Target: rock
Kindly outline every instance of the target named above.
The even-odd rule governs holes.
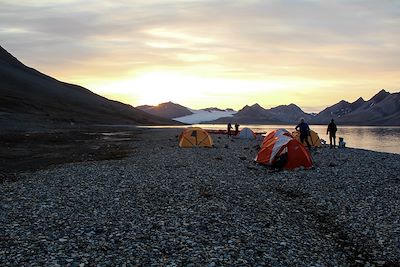
[[[259,169],[253,166],[246,166],[247,169],[254,170],[259,170]]]
[[[219,147],[214,149],[185,149],[169,146],[168,138],[174,137],[178,130],[152,130],[151,138],[132,140],[136,152],[122,159],[80,162],[58,165],[42,170],[24,173],[22,180],[5,182],[0,185],[1,206],[0,217],[0,266],[50,265],[93,266],[113,265],[120,266],[201,266],[213,264],[217,266],[344,266],[360,264],[373,266],[396,263],[400,254],[396,233],[400,232],[398,201],[400,186],[398,179],[400,155],[378,153],[354,149],[338,150],[323,149],[312,157],[319,169],[292,171],[269,172],[263,166],[251,163],[257,152],[251,150],[258,142],[237,140],[233,143],[227,138],[221,138]],[[339,163],[335,168],[329,167],[330,162]],[[231,149],[223,149],[226,144]]]
[[[329,162],[328,167],[336,167],[338,164],[335,162]]]

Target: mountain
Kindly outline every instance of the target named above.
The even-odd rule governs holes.
[[[308,120],[313,116],[302,111],[299,107],[294,104],[286,105],[282,105],[269,109],[262,108],[259,104],[255,104],[251,106],[247,105],[237,112],[233,117],[221,118],[212,122],[215,123],[219,123],[236,122],[244,124],[291,124],[296,123],[302,118]]]
[[[383,89],[367,101],[360,97],[355,102],[350,102],[343,100],[323,110],[317,114],[304,112],[301,108],[294,104],[282,105],[268,109],[264,108],[258,104],[251,105],[247,105],[237,112],[231,109],[227,109],[223,110],[216,107],[206,108],[198,110],[193,110],[170,102],[161,104],[158,106],[141,106],[137,108],[161,116],[168,117],[180,122],[189,124],[204,123],[224,123],[257,124],[297,124],[302,117],[308,122],[312,124],[327,124],[333,117],[339,124],[348,125],[400,125],[400,93],[389,93]]]
[[[310,114],[304,112],[301,108],[294,104],[291,104],[287,105],[281,105],[270,109],[269,112],[273,114],[282,121],[286,123],[297,123],[299,122],[301,118],[303,118],[307,121],[309,121],[313,116]]]
[[[215,120],[222,117],[230,117],[237,112],[232,109],[227,109],[225,110],[214,107],[206,108],[197,110],[188,108],[181,105],[170,102],[166,102],[168,103],[163,103],[156,106],[151,106],[147,105],[137,106],[136,108],[149,113],[155,115],[166,118],[173,119],[179,122],[189,124],[195,124]]]
[[[190,115],[194,113],[189,110],[189,109],[181,105],[170,102],[165,102],[167,103],[163,103],[156,106],[142,105],[144,106],[137,106],[136,108],[148,113],[154,115],[165,118],[171,119],[175,118]]]
[[[389,93],[383,89],[369,100],[365,101],[362,97],[351,103],[347,101],[343,100],[329,107],[317,114],[307,114],[294,104],[286,105],[281,105],[270,109],[266,109],[257,104],[250,106],[247,105],[234,115],[230,117],[220,118],[209,123],[220,123],[237,122],[243,124],[297,124],[302,117],[308,122],[314,124],[327,124],[333,118],[337,123],[347,125],[381,125],[400,126],[400,93]]]
[[[368,125],[400,125],[400,93],[389,93],[383,89],[367,101],[361,98],[352,103],[343,100],[332,106],[325,109],[315,116],[312,121],[314,123],[327,123],[331,119],[335,119],[339,124]]]
[[[60,123],[111,124],[173,124],[177,122],[171,120],[150,115],[129,105],[107,99],[92,92],[87,89],[80,86],[61,82],[34,69],[26,66],[0,46],[0,124],[2,127],[22,125],[21,127],[28,126],[32,124],[49,125]]]

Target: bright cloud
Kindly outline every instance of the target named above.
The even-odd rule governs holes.
[[[0,36],[1,44],[25,63],[60,79],[81,84],[98,93],[135,105],[146,101],[153,103],[159,101],[170,100],[195,107],[218,106],[239,108],[246,104],[257,102],[265,106],[294,102],[313,111],[342,99],[355,100],[359,95],[368,98],[381,88],[398,91],[400,79],[400,2],[387,0],[379,1],[311,1],[307,0],[291,1],[176,1],[154,0],[148,1],[106,0],[102,1],[86,0],[54,1],[0,0]]]

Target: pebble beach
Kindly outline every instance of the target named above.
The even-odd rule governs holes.
[[[61,164],[33,172],[23,172],[18,180],[0,182],[0,266],[241,266],[400,266],[400,155],[356,149],[316,149],[312,151],[314,169],[274,172],[253,162],[262,141],[241,140],[213,134],[215,148],[179,148],[177,137],[180,131],[173,129],[140,131],[130,142],[131,153],[122,159],[89,161]]]

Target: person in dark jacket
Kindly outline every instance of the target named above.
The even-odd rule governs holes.
[[[237,136],[239,132],[239,126],[241,126],[237,123],[235,123],[235,136]]]
[[[300,131],[300,140],[303,145],[305,141],[309,150],[311,151],[311,146],[308,139],[308,136],[310,136],[310,129],[308,124],[304,122],[304,119],[301,119],[300,125],[299,123],[295,128],[296,131]]]
[[[228,123],[227,126],[227,134],[229,138],[232,134],[231,130],[233,129],[231,123]]]
[[[330,148],[335,148],[336,146],[336,137],[337,127],[333,119],[332,119],[328,126],[327,130],[327,134],[329,133],[330,144]]]

